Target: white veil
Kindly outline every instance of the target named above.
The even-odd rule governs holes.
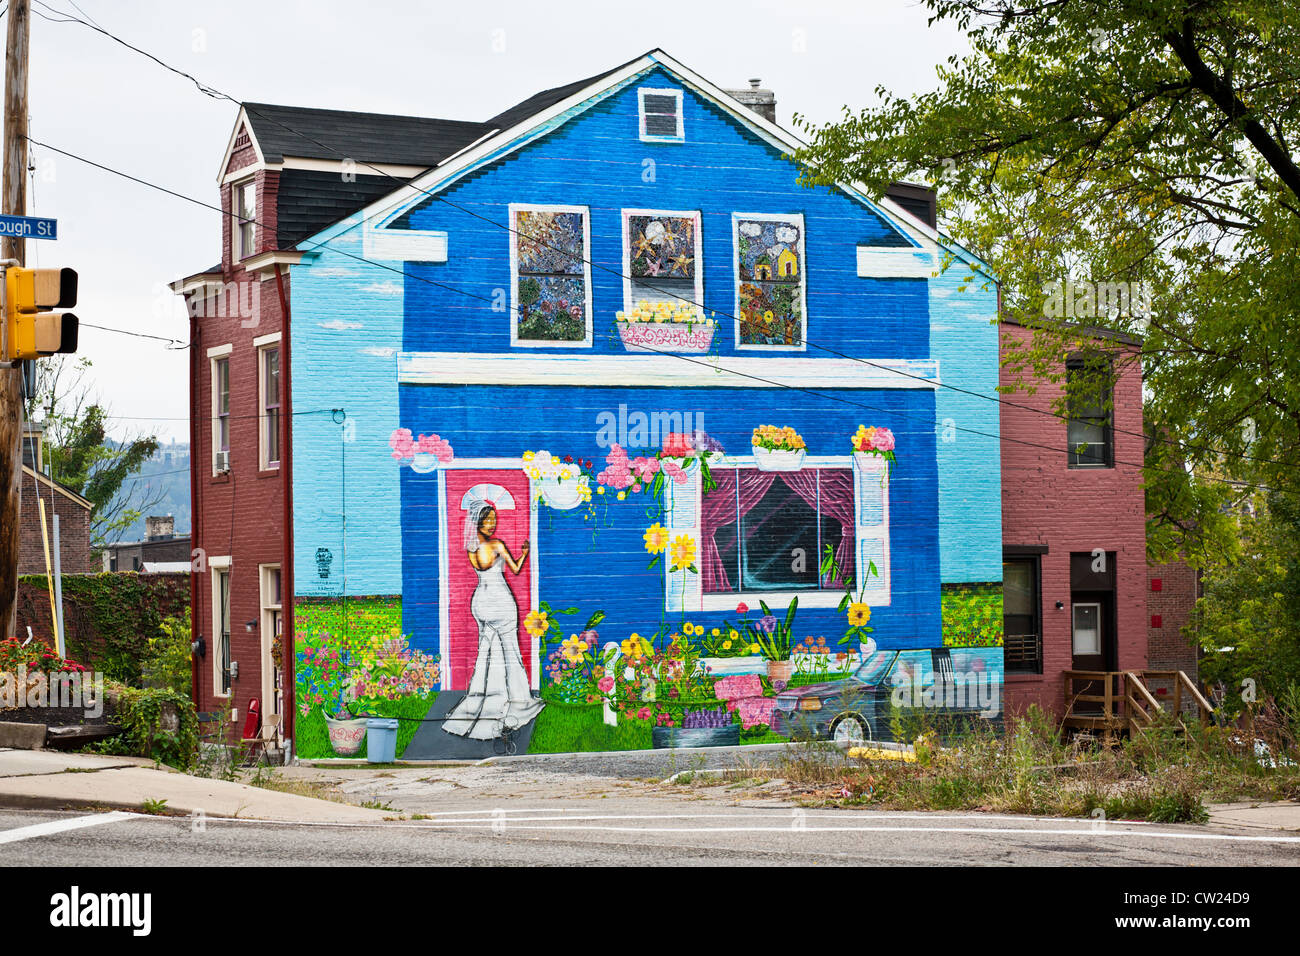
[[[494,508],[494,504],[479,498],[475,498],[466,505],[466,514],[464,526],[464,545],[467,552],[471,553],[476,552],[480,544],[478,531],[481,519],[488,510]]]

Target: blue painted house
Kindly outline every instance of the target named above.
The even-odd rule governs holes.
[[[992,393],[998,381],[997,290],[981,265],[897,201],[874,202],[850,184],[832,190],[800,187],[791,134],[657,49],[600,76],[541,94],[460,135],[464,145],[408,181],[363,158],[352,167],[363,206],[254,264],[292,289],[287,334],[292,521],[286,552],[294,643],[283,660],[299,755],[321,755],[346,735],[336,704],[401,718],[397,751],[424,757],[510,750],[602,749],[784,739],[803,733],[846,740],[887,735],[891,710],[969,683],[970,700],[947,705],[997,714],[975,682],[1000,686],[1002,549],[998,407],[961,391]],[[341,671],[320,667],[333,650]]]

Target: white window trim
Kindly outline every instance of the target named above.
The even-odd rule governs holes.
[[[222,685],[220,643],[221,639],[220,578],[221,573],[227,574],[229,585],[233,584],[231,573],[232,562],[230,556],[208,557],[210,580],[210,589],[212,597],[212,633],[213,639],[210,650],[211,658],[213,697],[229,700],[233,697],[233,681],[230,693],[222,693],[220,689]],[[232,605],[231,614],[231,640],[233,646],[233,587],[228,586],[228,593]]]
[[[253,176],[231,182],[231,212],[232,222],[231,245],[231,262],[237,264],[256,255],[258,222],[256,177]],[[239,202],[244,186],[253,185],[253,205],[252,218],[248,220],[251,224],[251,249],[243,248],[240,225],[243,221]]]
[[[261,665],[261,713],[264,724],[269,718],[279,718],[279,712],[275,710],[274,669],[276,662],[271,659],[270,651],[275,638],[272,613],[278,609],[281,615],[281,623],[283,627],[283,576],[281,576],[281,587],[280,604],[272,603],[270,589],[271,572],[281,570],[281,564],[276,563],[259,565],[259,600],[261,624],[260,629]],[[271,667],[265,666],[269,660]]]
[[[680,143],[685,141],[684,124],[683,91],[676,88],[651,88],[643,87],[638,89],[638,111],[639,137],[642,142]],[[651,134],[647,132],[645,98],[646,94],[658,96],[672,96],[676,102],[676,114],[678,133],[675,135]]]
[[[703,282],[702,231],[702,213],[698,210],[621,209],[621,230],[623,278],[623,309],[626,313],[634,308],[633,295],[633,279],[631,275],[631,241],[628,222],[632,216],[690,218],[694,225],[695,272],[693,303],[680,302],[683,306],[692,305],[703,311],[704,286]]]
[[[511,324],[510,347],[529,348],[591,348],[593,341],[593,292],[591,278],[591,215],[589,206],[534,204],[512,204],[508,206],[510,237],[510,284]],[[583,270],[586,324],[585,338],[580,341],[561,342],[557,341],[523,340],[518,337],[518,235],[516,230],[517,214],[522,211],[582,213],[583,219]]]
[[[233,343],[227,343],[225,344],[211,347],[207,351],[207,357],[212,358],[218,358],[230,355],[233,351]]]
[[[267,353],[272,350],[279,352],[279,333],[275,333],[273,338],[267,335],[268,340],[257,349],[258,367],[258,426],[259,470],[265,472],[279,471],[280,459],[272,463],[270,459],[270,444],[267,433],[269,425],[269,417],[266,413],[267,392],[266,387],[266,361]],[[284,416],[282,406],[279,413],[281,454],[283,449],[283,428]],[[283,375],[283,365],[281,361],[280,374]]]
[[[260,336],[254,338],[252,343],[254,347],[260,347],[280,342],[282,333],[280,332],[275,332]]]
[[[878,481],[884,466],[883,460],[873,459],[864,469],[854,456],[809,456],[804,459],[803,469],[834,468],[843,470],[852,469],[854,477],[855,573],[854,595],[861,595],[871,607],[884,607],[892,604],[892,581],[890,551],[891,528],[887,485],[882,508],[882,524],[863,527],[858,520],[859,481]],[[731,611],[742,601],[755,609],[764,600],[770,607],[785,606],[797,595],[801,608],[836,609],[845,595],[842,589],[820,590],[702,592],[702,581],[698,580],[686,582],[688,586],[695,584],[700,596],[691,600],[689,594],[687,612],[697,609],[702,612]],[[859,559],[861,548],[857,545],[864,537],[883,540],[883,567],[878,568],[880,576],[871,580],[872,586],[863,591],[865,569]],[[698,551],[702,546],[702,528],[698,520],[702,510],[702,484],[698,472],[691,472],[689,485],[672,487],[673,494],[680,487],[694,499],[686,503],[694,517],[694,535]],[[754,456],[728,455],[710,462],[712,468],[757,468]],[[664,572],[669,611],[683,610],[672,599],[673,577],[681,578],[682,571],[672,572],[664,561]],[[670,539],[678,533],[679,525],[670,516]],[[820,554],[811,558],[820,562]]]
[[[808,317],[806,301],[807,285],[806,228],[803,213],[774,214],[762,213],[732,213],[733,253],[732,269],[735,296],[733,314],[736,318],[734,325],[734,345],[737,350],[782,352],[787,353],[807,351]],[[801,317],[801,329],[800,346],[741,344],[741,283],[739,257],[739,224],[741,220],[797,222],[799,229],[798,251],[800,268],[799,304]]]
[[[225,351],[221,351],[214,355],[210,351],[209,366],[210,385],[211,445],[211,472],[213,477],[225,473],[217,468],[217,458],[220,451],[219,445],[219,425],[218,408],[219,404],[216,369],[219,361],[227,361],[227,378],[229,384],[230,376],[231,346],[224,346]],[[231,413],[227,412],[228,444],[233,444],[230,440],[233,436],[229,433]],[[232,449],[227,447],[228,458],[226,471],[229,471],[229,454]]]

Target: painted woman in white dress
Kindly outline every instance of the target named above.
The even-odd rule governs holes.
[[[477,657],[465,697],[449,714],[443,725],[446,732],[475,739],[488,740],[502,736],[504,731],[519,729],[535,718],[545,704],[532,696],[527,673],[523,665],[518,640],[518,608],[505,577],[505,567],[519,575],[528,556],[530,543],[523,542],[518,560],[514,559],[505,543],[495,537],[497,515],[495,507],[487,501],[475,501],[468,508],[465,521],[465,548],[478,580],[469,608],[478,626],[479,638]]]

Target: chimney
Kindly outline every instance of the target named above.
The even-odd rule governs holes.
[[[151,541],[169,539],[174,536],[174,519],[172,515],[164,516],[149,516],[145,518],[145,539]]]
[[[773,91],[761,88],[761,79],[752,77],[749,81],[751,88],[744,90],[727,90],[728,93],[751,110],[772,123],[776,123],[776,103],[775,96]]]

